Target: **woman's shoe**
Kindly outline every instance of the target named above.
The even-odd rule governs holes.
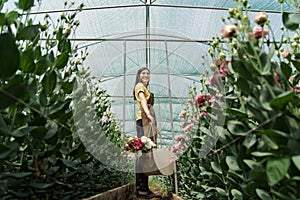
[[[139,198],[143,198],[148,199],[149,198],[148,195],[148,191],[146,191],[136,190],[136,197]]]
[[[148,197],[153,198],[161,198],[161,195],[156,194],[149,190],[148,193]]]
[[[149,190],[147,191],[138,191],[137,189],[136,193],[136,197],[139,198],[151,199],[152,198],[161,198],[161,196],[156,194]]]

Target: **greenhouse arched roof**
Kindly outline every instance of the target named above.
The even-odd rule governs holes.
[[[207,42],[220,35],[220,30],[224,23],[221,19],[227,17],[229,8],[235,7],[235,1],[205,0],[122,0],[75,0],[73,6],[66,8],[64,2],[60,0],[53,0],[49,1],[41,1],[40,5],[36,5],[32,12],[36,19],[42,21],[45,14],[49,14],[53,18],[58,18],[62,13],[76,10],[79,4],[83,3],[84,7],[77,17],[81,23],[76,32],[72,37],[72,41],[78,44],[79,48],[88,47],[89,55],[83,65],[90,68],[92,77],[101,81],[100,86],[106,89],[112,100],[112,110],[116,115],[117,119],[121,122],[126,133],[135,133],[135,115],[137,108],[132,97],[132,90],[134,85],[136,70],[142,66],[148,66],[151,71],[151,78],[150,89],[156,96],[156,102],[155,109],[157,113],[158,125],[166,139],[170,139],[181,132],[180,120],[178,116],[189,97],[189,87],[198,82],[200,76],[210,64],[210,59],[206,56],[208,47]],[[263,10],[269,12],[269,17],[275,36],[281,33],[280,26],[282,25],[280,11],[282,9],[280,4],[273,0],[249,0],[253,17],[257,11]]]

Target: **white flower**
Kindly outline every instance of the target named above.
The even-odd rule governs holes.
[[[156,144],[152,141],[150,141],[151,148],[152,147],[156,147]]]
[[[150,143],[145,143],[145,147],[148,149],[151,149],[152,148]]]
[[[147,136],[142,136],[141,139],[142,142],[146,144],[149,138],[145,137]]]

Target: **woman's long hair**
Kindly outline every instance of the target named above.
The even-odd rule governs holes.
[[[142,82],[140,78],[140,75],[142,71],[147,70],[150,72],[150,70],[146,67],[142,67],[137,71],[135,84],[133,90],[133,96],[134,100],[136,100],[135,93],[135,87],[137,84]],[[147,86],[149,83],[148,81],[148,83]]]

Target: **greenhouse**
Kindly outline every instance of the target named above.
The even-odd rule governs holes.
[[[300,27],[299,1],[295,0],[205,0],[65,0],[2,0],[0,18],[1,33],[0,38],[0,168],[0,199],[185,199],[203,199],[300,200],[300,103]]]

